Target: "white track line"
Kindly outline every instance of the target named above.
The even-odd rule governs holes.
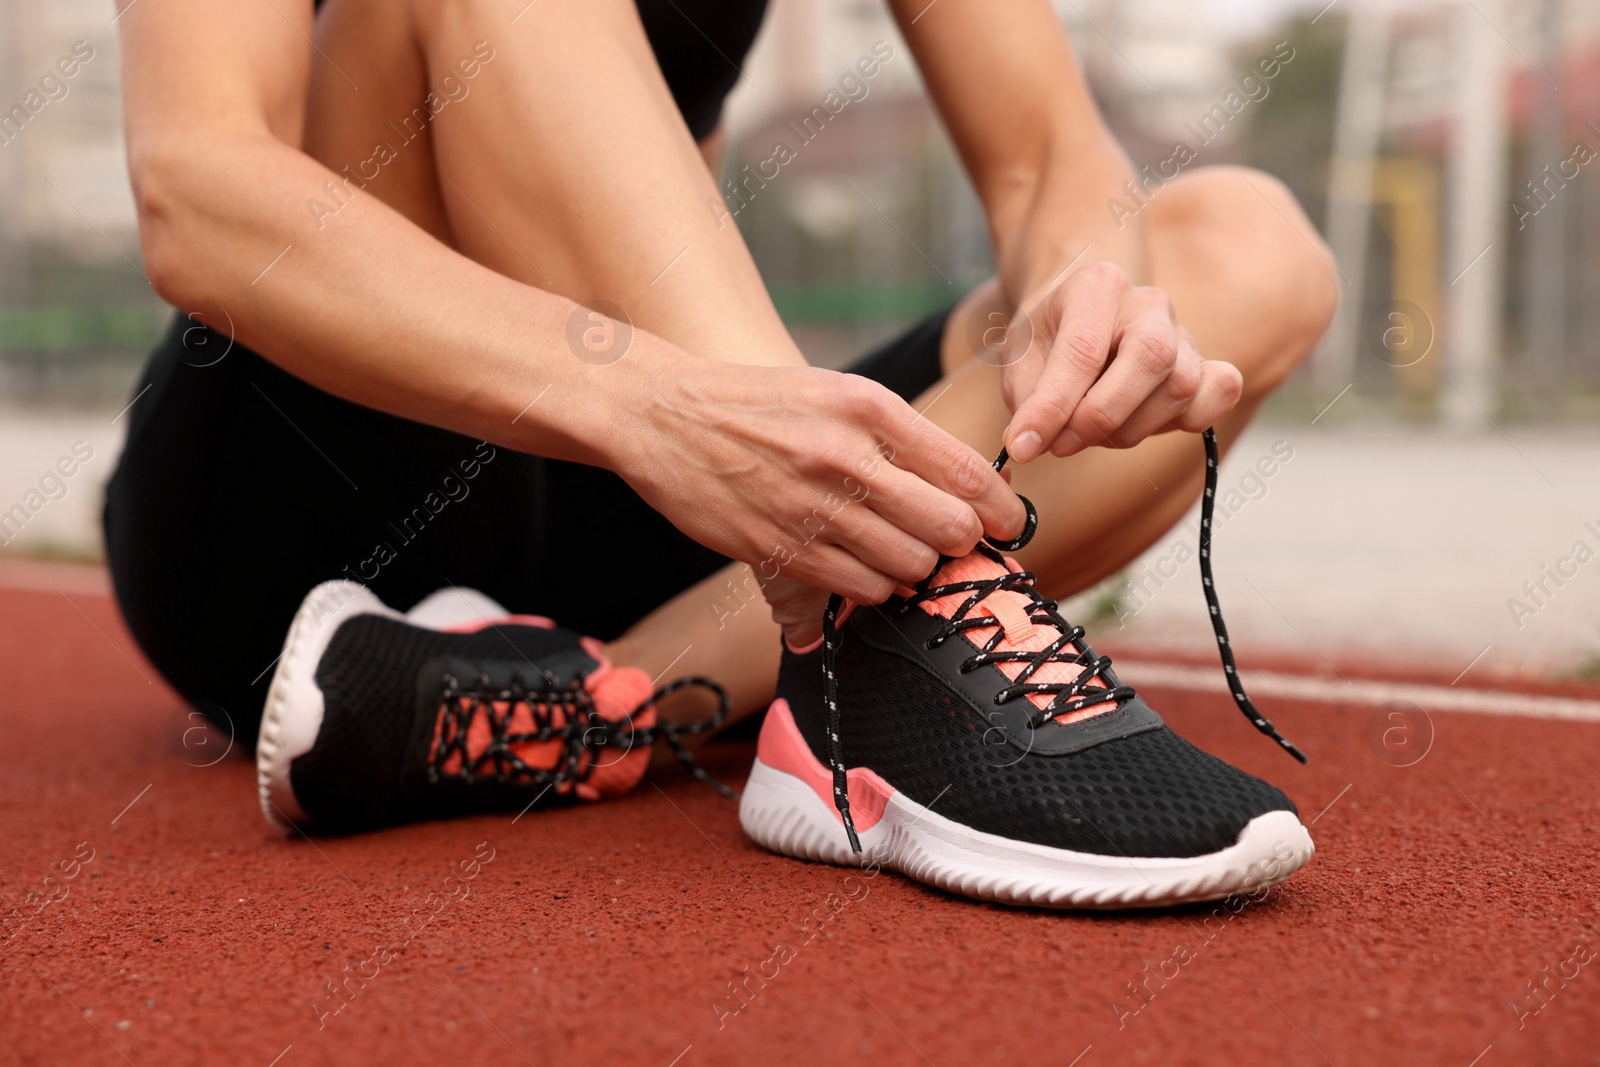
[[[1347,681],[1261,670],[1241,671],[1248,693],[1269,697],[1319,702],[1378,706],[1390,701],[1407,700],[1427,710],[1474,713],[1600,723],[1600,701],[1411,683],[1368,680]],[[78,596],[110,596],[110,582],[103,568],[23,561],[0,560],[0,589],[51,591],[50,577]],[[1228,690],[1220,668],[1117,658],[1114,667],[1133,685],[1225,694]]]
[[[1330,703],[1378,705],[1397,700],[1409,701],[1427,710],[1467,712],[1600,723],[1600,701],[1563,697],[1456,688],[1439,685],[1366,680],[1347,681],[1261,670],[1241,670],[1246,690],[1253,695]],[[1131,685],[1228,694],[1228,687],[1220,668],[1190,666],[1117,659],[1113,669]]]

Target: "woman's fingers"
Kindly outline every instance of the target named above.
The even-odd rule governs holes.
[[[1201,431],[1232,409],[1242,392],[1242,377],[1231,365],[1203,360],[1189,332],[1178,321],[1168,293],[1155,287],[1130,287],[1126,275],[1112,264],[1097,264],[1075,273],[1042,303],[1035,349],[1014,367],[1003,368],[1005,396],[1015,411],[1005,436],[1013,458],[1023,463],[1047,451],[1058,456],[1068,456],[1092,445],[1131,447],[1151,435],[1171,429]]]
[[[772,615],[793,647],[803,648],[821,636],[821,621],[829,594],[827,590],[818,588],[790,578],[779,577],[764,581],[761,586],[763,594],[769,605]]]
[[[803,546],[796,551],[790,564],[779,567],[780,574],[823,589],[835,592],[858,602],[876,604],[885,601],[901,583],[895,579],[864,564],[856,553],[819,539]]]
[[[971,504],[932,485],[919,476],[896,467],[886,466],[879,476],[871,482],[865,504],[872,512],[916,540],[934,554],[963,555],[985,534],[985,528]]]
[[[874,604],[924,579],[942,554],[965,555],[981,537],[1014,538],[1025,524],[1025,508],[987,458],[926,419],[884,386],[856,376],[811,368],[774,368],[719,364],[713,368],[691,361],[677,383],[676,403],[650,410],[670,447],[643,451],[630,481],[650,503],[701,542],[751,564],[765,581],[781,576]]]
[[[1223,361],[1209,360],[1201,363],[1201,381],[1194,398],[1177,417],[1151,433],[1174,429],[1195,433],[1199,433],[1219,421],[1236,406],[1243,393],[1243,376],[1236,366]]]
[[[1025,523],[1025,510],[1004,479],[993,468],[992,461],[914,412],[910,421],[891,420],[886,430],[894,450],[881,470],[868,481],[870,493],[883,498],[873,509],[928,545],[946,552],[963,544],[962,554],[986,532],[999,538],[1015,537]],[[919,486],[894,474],[891,466],[923,483]]]
[[[1047,353],[1037,379],[1019,401],[1004,437],[1011,454],[1018,462],[1027,462],[1041,454],[1063,433],[1075,409],[1105,368],[1113,350],[1125,295],[1129,288],[1126,274],[1110,263],[1101,263],[1080,269],[1047,298],[1040,315],[1054,329],[1045,331],[1049,336]]]
[[[839,514],[833,523],[820,532],[821,539],[847,551],[867,567],[904,585],[914,585],[931,571],[938,560],[939,552],[878,512],[868,507],[853,507]],[[969,542],[961,555],[972,548]]]
[[[1172,318],[1170,301],[1161,290],[1138,289],[1124,310],[1124,323],[1118,334],[1116,353],[1104,375],[1089,390],[1073,412],[1061,437],[1052,443],[1052,452],[1059,456],[1070,455],[1090,444],[1128,445],[1136,442],[1176,418],[1194,399],[1199,388],[1201,359],[1191,340]]]

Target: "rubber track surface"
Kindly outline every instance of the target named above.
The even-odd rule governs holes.
[[[1319,852],[1311,866],[1260,904],[1088,917],[969,904],[888,874],[873,878],[768,855],[742,837],[734,806],[675,769],[657,773],[630,798],[571,810],[433,824],[346,839],[283,838],[257,812],[252,765],[200,732],[134,648],[108,599],[78,592],[0,592],[5,690],[0,751],[0,1062],[54,1064],[486,1064],[933,1063],[1079,1064],[1571,1064],[1600,1062],[1599,774],[1600,728],[1587,724],[1435,713],[1431,748],[1412,766],[1392,766],[1368,731],[1373,708],[1274,703],[1266,710],[1313,758],[1301,769],[1256,735],[1220,696],[1149,691],[1152,702],[1191,740],[1285,786],[1310,821]],[[712,771],[740,783],[751,747],[714,748]],[[446,883],[463,860],[475,877]]]

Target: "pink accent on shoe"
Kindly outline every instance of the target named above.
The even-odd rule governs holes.
[[[797,647],[785,637],[785,645],[792,652],[799,655],[803,655],[816,651],[823,643],[823,637],[819,635],[814,641],[803,647]],[[841,609],[835,620],[836,629],[841,628],[858,607],[856,602],[849,600],[845,600]]]
[[[993,617],[1000,623],[1005,632],[1007,643],[1019,648],[1038,647],[1037,630],[1021,598],[993,596],[985,604]],[[1046,640],[1055,638],[1053,632]]]
[[[635,667],[613,665],[605,651],[605,646],[595,638],[585,636],[580,639],[581,647],[600,665],[586,677],[586,687],[601,717],[613,721],[624,719],[627,714],[650,698],[653,688],[649,674]],[[628,792],[641,780],[649,762],[648,748],[630,747],[623,755],[614,757],[601,750],[587,781],[577,784],[575,791],[580,800],[594,801]],[[656,708],[648,706],[633,719],[636,729],[648,728],[657,722]]]
[[[832,773],[814,755],[798,729],[786,700],[780,697],[771,705],[759,736],[757,756],[764,764],[798,778],[814,790],[841,825],[843,820],[834,806]],[[847,771],[847,785],[853,822],[859,831],[870,829],[882,816],[888,800],[896,790],[870,769],[855,768]]]
[[[789,651],[798,655],[804,655],[816,651],[823,644],[823,637],[819,635],[814,641],[803,647],[795,647],[785,636],[785,643]]]
[[[621,720],[631,711],[649,699],[653,691],[650,676],[638,668],[613,666],[602,656],[596,656],[602,665],[587,677],[586,686],[601,717],[608,720]],[[650,754],[648,747],[634,746],[619,756],[601,749],[587,780],[577,786],[576,793],[582,800],[595,800],[624,794],[638,784],[648,767]],[[653,726],[657,719],[656,709],[650,705],[633,718],[634,728],[640,730]]]
[[[467,633],[476,632],[489,626],[508,625],[516,625],[531,626],[544,629],[553,629],[556,625],[553,620],[546,617],[530,615],[509,615],[495,618],[475,620],[441,628],[440,632],[457,633]]]

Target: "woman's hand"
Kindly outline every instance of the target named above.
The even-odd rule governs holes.
[[[748,366],[683,356],[656,361],[634,409],[635,415],[606,460],[642,497],[693,539],[752,566],[763,583],[787,577],[870,604],[926,577],[941,554],[964,556],[984,534],[1013,538],[1024,524],[1024,507],[986,458],[922,417],[889,389],[859,376],[801,366]]]
[[[1046,451],[1065,457],[1094,444],[1126,449],[1152,435],[1176,429],[1199,433],[1235,406],[1242,392],[1242,375],[1229,363],[1202,359],[1188,331],[1179,322],[1165,290],[1133,284],[1122,267],[1102,260],[1077,269],[1025,311],[1033,340],[1022,358],[1002,369],[1002,396],[1014,415],[1004,437],[1012,458],[1024,464]]]

